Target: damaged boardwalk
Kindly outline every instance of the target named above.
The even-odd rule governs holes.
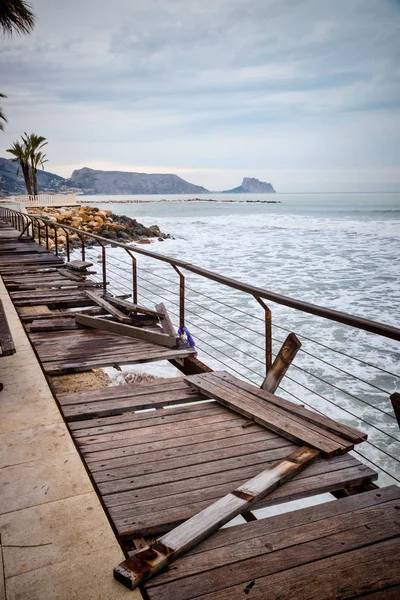
[[[52,376],[87,371],[95,368],[167,360],[182,370],[182,376],[139,385],[130,384],[80,392],[56,393],[57,402],[127,558],[115,571],[115,576],[130,588],[140,584],[150,600],[225,600],[369,598],[376,600],[394,600],[400,594],[399,541],[400,488],[394,486],[378,489],[373,483],[378,474],[349,453],[355,445],[364,442],[366,435],[246,383],[225,372],[211,372],[195,360],[195,352],[178,339],[161,304],[153,309],[107,293],[90,278],[90,263],[66,263],[32,241],[18,240],[7,225],[0,233],[0,273],[51,386]],[[314,496],[331,492],[337,500],[258,520],[254,510]],[[245,518],[242,524],[224,529],[218,529],[239,513]],[[261,474],[265,479],[278,468],[282,471],[273,481],[259,483]],[[150,578],[159,570],[174,560],[172,567]],[[41,307],[28,315],[25,307]],[[296,457],[307,454],[304,464]]]

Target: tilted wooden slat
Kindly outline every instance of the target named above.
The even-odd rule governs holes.
[[[143,581],[156,573],[180,555],[196,545],[237,515],[248,509],[255,503],[279,485],[291,478],[319,456],[319,452],[310,448],[304,447],[298,449],[285,458],[228,494],[190,519],[160,538],[153,544],[145,549],[140,550],[114,569],[114,577],[130,589],[134,589]]]
[[[354,447],[351,443],[321,428],[316,427],[305,420],[274,405],[261,402],[251,394],[217,378],[214,373],[207,373],[202,375],[194,375],[184,378],[188,383],[208,396],[217,400],[233,410],[278,433],[284,437],[300,444],[306,444],[321,451],[323,455],[328,456],[346,452]]]
[[[110,314],[114,316],[117,320],[123,323],[130,323],[131,321],[130,317],[125,314],[116,308],[102,297],[89,291],[86,292],[87,297],[99,306],[106,310]]]
[[[358,430],[342,424],[336,421],[283,398],[270,393],[266,390],[260,389],[226,372],[214,372],[215,377],[230,383],[240,389],[250,393],[262,402],[270,403],[304,419],[307,421],[348,440],[356,444],[363,442],[367,439],[367,434]]]
[[[97,318],[85,316],[86,315],[77,314],[76,319],[77,322],[88,327],[93,327],[102,330],[147,341],[152,343],[171,348],[177,348],[177,339],[160,331],[160,333],[156,332],[156,331],[125,324],[108,321],[102,318]],[[128,319],[130,321],[129,316]]]

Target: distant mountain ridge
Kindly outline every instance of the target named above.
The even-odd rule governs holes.
[[[263,182],[255,178],[250,178],[244,177],[241,186],[235,188],[222,193],[276,193],[276,192],[271,183]]]
[[[80,192],[87,194],[130,195],[137,194],[199,194],[210,193],[206,188],[188,182],[175,174],[152,174],[133,172],[96,170],[85,167],[72,172],[71,178],[65,178],[49,172],[41,170],[37,172],[39,193],[51,193]],[[18,164],[11,159],[0,158],[0,195],[26,194],[26,188],[21,171],[17,176]],[[221,193],[274,193],[275,191],[271,184],[259,181],[258,179],[244,177],[241,186]]]
[[[85,167],[73,172],[71,177],[68,181],[71,186],[90,191],[95,194],[160,194],[158,193],[169,194],[192,193],[196,194],[209,192],[206,188],[192,184],[173,174],[151,174],[134,172],[108,171],[95,170]]]

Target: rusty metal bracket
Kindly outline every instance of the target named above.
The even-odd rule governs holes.
[[[179,307],[179,326],[182,331],[185,325],[185,277],[177,266],[171,263],[172,268],[178,273],[180,280],[179,296],[180,300]]]
[[[136,258],[128,248],[124,248],[125,250],[131,258],[132,260],[132,293],[133,303],[136,304],[138,303],[137,279],[137,260]]]
[[[266,377],[272,364],[272,313],[268,307],[260,297],[254,296],[257,302],[261,305],[264,310],[265,316],[265,365]]]

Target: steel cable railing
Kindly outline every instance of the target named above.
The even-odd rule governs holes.
[[[111,290],[134,297],[135,290],[145,302],[152,303],[156,297],[164,300],[176,324],[182,323],[182,307],[187,315],[185,321],[194,331],[199,350],[211,359],[218,369],[220,365],[250,382],[260,385],[264,377],[260,368],[265,366],[264,347],[257,340],[266,340],[264,331],[265,319],[250,308],[249,299],[253,302],[259,296],[288,309],[300,311],[338,323],[394,339],[400,339],[400,332],[394,328],[292,299],[215,274],[183,261],[124,244],[111,242],[103,238],[79,231],[82,242],[82,258],[93,260],[96,272],[93,279],[105,285],[105,273]],[[387,466],[383,457],[400,464],[398,458],[391,452],[398,440],[396,419],[383,404],[390,408],[389,397],[390,389],[399,382],[399,377],[389,368],[374,364],[365,356],[361,358],[317,340],[301,332],[303,328],[302,323],[294,329],[299,339],[321,350],[322,356],[310,350],[310,346],[300,349],[279,390],[320,414],[332,414],[335,418],[353,421],[363,424],[371,435],[361,452],[356,450],[357,454],[388,475],[395,478],[396,466],[391,463]],[[48,246],[48,229],[60,227],[66,233],[67,245],[69,238],[67,231],[78,231],[67,226],[51,223],[42,218],[33,219],[29,216],[13,215],[13,224],[26,234],[36,236],[39,242]],[[204,285],[208,282],[229,286],[233,303],[216,297]],[[353,361],[371,370],[353,374],[343,360]],[[167,276],[160,269],[172,267],[182,274],[179,281]],[[102,254],[98,257],[98,249],[85,247],[85,239],[96,241],[102,246]],[[271,335],[270,343],[276,355],[283,340]],[[292,328],[274,322],[272,329],[290,333]],[[136,259],[132,258],[132,253],[141,255],[140,274],[136,275]],[[367,386],[366,398],[360,397],[360,386]],[[184,281],[183,305],[180,287]],[[332,363],[334,355],[339,357],[338,364]],[[279,310],[277,314],[282,318],[288,317]],[[397,356],[397,351],[390,349],[391,356]],[[380,456],[369,455],[369,448]],[[202,278],[200,286],[196,284],[198,276]],[[244,293],[247,301],[239,302]],[[66,256],[70,257],[70,249],[66,248]],[[71,250],[72,257],[80,250]],[[126,260],[126,252],[133,261]],[[126,267],[135,267],[132,273]],[[216,306],[224,307],[219,313]],[[300,388],[306,392],[299,395]],[[56,254],[61,251],[56,245]],[[378,351],[384,352],[382,345]],[[367,346],[364,342],[363,353]]]

